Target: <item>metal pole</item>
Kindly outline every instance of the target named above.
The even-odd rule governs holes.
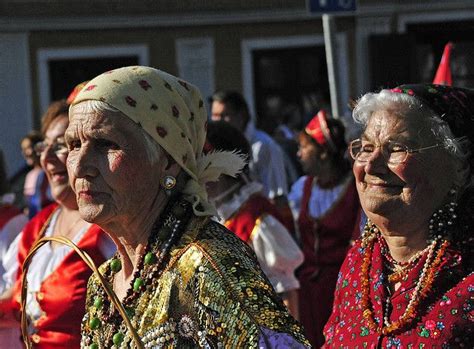
[[[336,46],[334,38],[335,25],[333,16],[328,14],[323,14],[322,18],[323,24],[325,46],[327,66],[329,84],[331,103],[332,113],[334,118],[338,118],[341,116],[340,111],[340,97],[338,91],[338,85],[337,72],[335,66],[336,50]]]

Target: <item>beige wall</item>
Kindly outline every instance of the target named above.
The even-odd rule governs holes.
[[[252,38],[278,37],[302,35],[322,35],[321,19],[314,19],[306,21],[252,24],[241,24],[166,28],[160,27],[141,29],[136,28],[103,30],[39,31],[31,32],[29,40],[30,46],[34,115],[39,115],[37,55],[39,49],[90,46],[145,44],[149,46],[150,60],[150,65],[177,75],[178,69],[176,63],[175,40],[180,38],[207,37],[213,38],[215,49],[215,89],[231,89],[242,90],[242,63],[241,44],[242,40]],[[353,19],[349,17],[338,20],[338,31],[347,31],[349,35],[353,36]],[[353,39],[349,37],[348,43],[353,43]],[[350,68],[351,75],[355,69]]]

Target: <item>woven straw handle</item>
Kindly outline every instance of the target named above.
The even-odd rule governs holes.
[[[26,348],[31,349],[32,345],[28,333],[28,322],[26,312],[27,288],[27,274],[28,268],[33,256],[37,251],[43,245],[50,241],[66,245],[75,250],[75,251],[96,275],[113,304],[118,310],[135,341],[137,348],[144,349],[143,344],[135,329],[131,323],[125,310],[109,283],[105,280],[99,271],[91,257],[84,251],[83,251],[69,239],[65,237],[60,236],[56,237],[44,237],[37,241],[28,254],[24,262],[23,267],[21,298],[21,330]]]

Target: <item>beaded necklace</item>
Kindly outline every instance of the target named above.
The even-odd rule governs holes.
[[[388,296],[385,303],[384,322],[380,329],[374,319],[370,296],[370,285],[369,274],[373,250],[376,241],[381,238],[379,229],[368,220],[362,238],[362,246],[364,249],[363,261],[361,267],[361,274],[362,293],[361,304],[363,312],[363,316],[366,320],[370,329],[382,334],[387,335],[398,331],[411,324],[417,315],[417,309],[421,301],[425,299],[430,293],[439,266],[449,244],[447,240],[435,239],[429,246],[428,251],[428,255],[424,264],[422,272],[418,280],[410,300],[404,313],[394,322],[390,322],[388,314],[391,308],[390,297]]]
[[[420,258],[436,244],[436,240],[433,240],[433,242],[425,248],[412,256],[408,261],[404,262],[399,262],[394,259],[391,255],[387,244],[385,240],[379,234],[377,239],[381,249],[381,253],[384,258],[384,266],[391,272],[388,276],[388,282],[394,283],[402,281],[406,281],[409,272],[418,262]]]
[[[145,251],[140,257],[136,271],[133,276],[130,286],[122,303],[132,324],[136,327],[142,316],[144,308],[148,305],[144,298],[149,297],[156,286],[170,258],[169,253],[171,249],[179,240],[183,234],[186,226],[192,215],[191,205],[182,199],[173,203],[169,203],[158,221],[154,226],[150,234]],[[85,318],[85,326],[89,329],[80,346],[94,349],[103,348],[109,348],[128,347],[131,337],[126,335],[127,329],[118,311],[111,303],[103,289],[99,287],[93,302],[94,309],[92,318]],[[122,269],[117,253],[108,265],[104,273],[104,277],[111,285],[115,273]],[[94,335],[99,338],[99,343],[93,342]],[[102,324],[107,324],[106,330],[102,329]]]

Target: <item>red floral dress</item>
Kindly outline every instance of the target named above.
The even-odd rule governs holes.
[[[413,323],[402,329],[401,333],[385,336],[374,330],[370,329],[361,309],[362,290],[361,285],[361,267],[364,255],[364,250],[358,241],[350,250],[339,273],[332,315],[325,327],[326,342],[323,348],[418,348],[472,348],[474,341],[474,276],[472,271],[469,275],[462,265],[462,256],[454,250],[448,248],[442,260],[431,291],[426,299],[420,303],[416,310],[417,316]],[[369,294],[375,321],[381,330],[383,322],[386,297],[390,297],[391,309],[388,320],[393,322],[403,314],[409,302],[425,263],[426,255],[420,259],[397,291],[390,295],[386,288],[385,275],[383,271],[383,260],[380,243],[376,242],[374,246],[369,274],[370,289]]]

